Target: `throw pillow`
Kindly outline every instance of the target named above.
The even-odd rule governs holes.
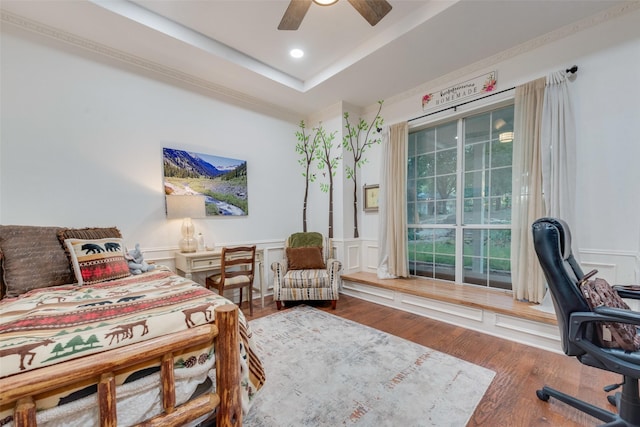
[[[122,238],[121,233],[117,227],[88,227],[86,228],[66,228],[59,230],[57,234],[61,244],[67,239],[75,238],[76,239],[92,239],[115,238]]]
[[[125,258],[125,251],[122,239],[116,238],[105,238],[103,239],[66,239],[64,242],[67,248],[71,258],[73,268],[77,281],[80,285],[97,283],[120,278],[126,277],[131,275],[127,261]]]
[[[102,228],[104,227],[88,227],[84,228],[62,228],[57,232],[57,236],[60,243],[65,250],[71,267],[71,256],[64,242],[67,239],[81,239],[90,240],[108,238],[123,238],[118,228],[114,227]]]
[[[326,268],[322,255],[322,248],[318,247],[308,247],[294,248],[288,247],[286,250],[288,265],[288,270],[315,269],[322,269]]]
[[[619,348],[629,351],[635,351],[640,350],[640,338],[637,333],[636,326],[632,324],[616,322],[602,322],[597,329],[599,337],[603,346],[611,348]],[[602,306],[629,310],[630,308],[606,280],[598,278],[591,280],[582,280],[580,284],[580,288],[588,304],[592,309]]]
[[[32,289],[75,283],[74,275],[64,249],[56,237],[60,227],[42,226],[0,225],[0,250],[2,254],[2,266],[1,271],[4,294],[8,297],[16,297]]]
[[[296,248],[299,247],[305,247],[318,246],[322,247],[324,243],[322,234],[318,232],[299,232],[291,235],[288,240],[288,247]]]

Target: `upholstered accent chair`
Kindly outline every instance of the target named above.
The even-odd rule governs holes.
[[[271,263],[271,268],[274,273],[274,299],[279,311],[285,301],[318,300],[331,300],[331,307],[335,310],[339,296],[340,271],[343,265],[337,260],[329,258],[330,250],[330,241],[326,246],[324,237],[321,233],[313,232],[292,233],[285,242],[285,259]]]
[[[223,295],[224,290],[235,289],[239,289],[239,307],[242,307],[242,300],[243,288],[248,288],[249,315],[253,317],[253,295],[252,295],[254,276],[256,245],[244,247],[223,247],[221,257],[221,265],[219,273],[206,278],[206,287],[216,289],[219,295]]]

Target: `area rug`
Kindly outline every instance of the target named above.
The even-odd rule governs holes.
[[[493,371],[383,332],[304,305],[294,307],[250,322],[266,372],[267,380],[243,421],[244,426],[259,427],[344,426],[342,425],[419,427],[426,426],[465,426],[495,375]]]

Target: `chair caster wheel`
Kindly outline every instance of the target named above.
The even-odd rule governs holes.
[[[547,401],[549,400],[550,396],[542,390],[537,390],[536,393],[537,397],[541,400],[546,402]]]

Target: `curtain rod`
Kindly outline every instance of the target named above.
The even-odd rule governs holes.
[[[513,87],[496,92],[471,100],[448,107],[432,112],[407,120],[407,122],[410,122],[427,117],[438,113],[452,109],[455,111],[458,107],[474,102],[509,91],[513,90],[517,87]],[[575,65],[570,68],[566,69],[565,71],[570,74],[575,74],[579,67]]]

